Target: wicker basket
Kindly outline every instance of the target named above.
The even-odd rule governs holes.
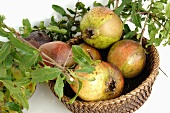
[[[147,53],[148,51],[146,64],[145,68],[142,73],[138,76],[134,78],[130,79],[125,79],[125,85],[123,93],[120,97],[113,99],[103,101],[91,102],[85,102],[78,98],[77,99],[73,104],[67,104],[67,103],[74,95],[73,91],[71,89],[67,83],[65,86],[64,91],[64,95],[62,99],[62,101],[66,106],[68,109],[74,113],[132,113],[141,107],[150,95],[152,90],[152,86],[158,74],[159,66],[159,55],[157,50],[153,45],[146,48]],[[81,37],[78,37],[78,38],[68,41],[68,43],[69,45],[81,43],[82,41]],[[57,98],[57,96],[54,91],[54,86],[55,82],[50,80],[49,85],[52,91],[55,95]],[[144,37],[143,42],[143,46],[146,45],[146,40]]]

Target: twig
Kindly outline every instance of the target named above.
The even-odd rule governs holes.
[[[16,34],[16,38],[17,38],[24,43],[28,45],[37,50],[39,50],[37,48],[30,43],[24,39],[18,34]]]
[[[69,59],[72,52],[72,49],[70,49],[69,53],[65,62],[64,61],[64,66],[62,67],[65,67]]]
[[[116,4],[115,9],[118,8],[119,4],[119,0],[116,0]]]
[[[145,20],[143,30],[142,28],[140,39],[140,44],[142,44],[142,40],[143,36],[147,23],[148,19],[150,14],[148,13]]]
[[[157,22],[167,31],[169,31],[164,27],[165,26],[161,24],[163,23],[159,23],[161,22],[157,20],[154,15],[152,15],[153,19]],[[168,20],[167,19],[167,21],[168,21]]]
[[[68,71],[66,72],[65,70],[64,74],[67,78],[68,79],[72,82],[74,81],[74,78],[71,76],[70,75]]]
[[[43,52],[41,52],[42,56],[43,56],[53,63],[53,65],[54,63],[56,67],[63,70],[65,68],[63,67],[57,63],[51,58]]]
[[[164,75],[168,77],[168,75],[159,67],[160,70]]]

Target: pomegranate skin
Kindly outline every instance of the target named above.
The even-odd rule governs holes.
[[[144,68],[145,66],[146,60],[146,56],[144,48],[138,42],[131,40],[121,40],[112,45],[112,46],[109,51],[107,58],[107,61],[111,63],[112,64],[116,65],[122,72],[125,78],[132,78],[140,74]]]

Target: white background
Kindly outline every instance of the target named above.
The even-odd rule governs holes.
[[[0,14],[1,14],[5,15],[6,19],[5,18],[5,23],[12,27],[16,28],[18,31],[18,27],[22,25],[22,19],[24,18],[28,18],[33,25],[38,24],[36,23],[42,20],[46,20],[46,24],[48,24],[48,20],[52,15],[56,15],[51,7],[53,5],[51,4],[56,4],[60,5],[65,8],[69,7],[70,8],[74,8],[74,6],[77,1],[78,0],[0,0]],[[163,47],[161,46],[157,47],[160,57],[160,66],[161,68],[169,77],[166,77],[160,70],[160,72],[153,86],[153,89],[151,95],[142,107],[135,112],[136,113],[170,113],[170,103],[169,105],[170,100],[170,69],[169,60],[170,56],[169,52],[170,50],[170,46]],[[52,93],[47,85],[48,84],[42,83],[44,84],[38,84],[37,89],[32,97],[29,101],[30,106],[29,110],[25,110],[24,113],[71,113]],[[93,0],[79,0],[84,3],[88,6],[92,6]],[[108,0],[95,0],[106,4]],[[0,40],[4,40],[1,36]]]

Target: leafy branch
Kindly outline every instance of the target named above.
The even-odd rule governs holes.
[[[2,42],[1,48],[0,50],[1,62],[0,69],[2,73],[0,75],[0,82],[2,90],[0,90],[1,97],[2,101],[0,109],[0,111],[6,111],[12,110],[20,112],[22,107],[29,109],[28,100],[35,90],[35,87],[36,83],[41,82],[45,82],[47,81],[56,79],[55,89],[54,89],[59,97],[60,100],[63,95],[63,91],[64,81],[66,81],[70,83],[74,81],[73,77],[75,72],[73,71],[69,71],[73,69],[66,68],[58,64],[52,59],[44,53],[40,53],[39,49],[38,49],[33,46],[23,38],[22,39],[21,35],[24,36],[23,34],[20,34],[13,29],[6,25],[3,21],[5,19],[4,16],[0,16],[1,20],[0,21],[0,36],[6,37],[9,41],[7,42]],[[85,70],[81,70],[81,71],[90,72],[94,71],[94,68],[92,68],[93,61],[89,59],[87,55],[85,55],[79,46],[72,46],[75,61],[76,62],[82,66]],[[46,66],[43,62],[43,61],[47,61],[41,57],[41,55],[45,56],[45,58],[50,62],[48,63],[56,64],[54,68]],[[29,21],[27,21],[28,23],[23,24],[25,29],[30,27]],[[26,31],[24,34],[28,34],[31,33],[32,29],[28,29],[30,30],[23,30]],[[27,87],[31,84],[35,84],[34,87],[29,88]],[[81,58],[77,56],[74,55],[78,54],[82,56]],[[13,102],[10,104],[6,104],[11,101]],[[19,81],[21,85],[17,85]],[[28,82],[23,82],[21,83],[23,80]],[[16,75],[16,78],[14,78],[14,75]],[[30,89],[30,92],[26,91]],[[73,98],[72,101],[75,99],[77,98]],[[25,64],[26,60],[28,62]],[[83,58],[83,61],[80,60]],[[20,75],[18,78],[18,74]],[[5,30],[7,29],[8,31]],[[12,70],[14,69],[15,71]],[[25,90],[22,89],[24,88]]]

